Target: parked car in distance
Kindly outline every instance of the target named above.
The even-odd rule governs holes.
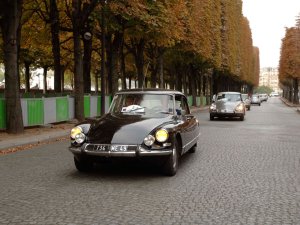
[[[261,102],[269,100],[268,99],[268,95],[264,93],[263,94],[259,94]]]
[[[179,158],[184,154],[188,152],[195,152],[197,145],[198,138],[200,134],[199,122],[190,112],[186,96],[179,91],[160,89],[132,89],[130,90],[124,90],[116,93],[110,107],[109,112],[98,119],[89,119],[75,126],[71,131],[71,145],[69,149],[74,155],[75,166],[79,171],[84,172],[91,170],[94,164],[101,159],[132,158],[141,159],[150,157],[161,164],[163,172],[167,175],[172,176],[176,174],[178,167]]]
[[[233,118],[234,117],[239,117],[241,121],[243,121],[245,116],[245,105],[243,101],[242,102],[242,97],[240,92],[219,92],[216,96],[216,97],[211,105],[209,110],[210,116],[210,120],[214,120],[215,117],[222,118],[229,117]]]
[[[251,97],[251,104],[258,104],[260,107],[261,103],[260,96],[257,94],[253,94]]]
[[[279,97],[279,93],[277,92],[271,92],[269,96],[272,97]]]
[[[247,110],[250,110],[251,104],[251,100],[248,94],[242,94],[242,99],[244,103]]]

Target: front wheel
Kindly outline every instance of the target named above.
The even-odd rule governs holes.
[[[174,145],[172,152],[172,153],[168,158],[164,166],[164,174],[168,176],[174,176],[176,173],[178,169],[178,161],[179,163],[178,156],[178,144],[176,139]]]
[[[241,116],[240,117],[240,121],[244,121],[244,115],[243,115]]]
[[[211,121],[214,120],[214,116],[212,115],[210,115],[210,119]]]
[[[197,144],[195,144],[189,151],[189,153],[195,153],[197,149]]]
[[[89,162],[85,160],[80,160],[80,161],[74,157],[74,161],[76,169],[81,172],[87,172],[92,170],[93,166],[92,162]]]

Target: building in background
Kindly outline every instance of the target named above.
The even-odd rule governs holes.
[[[269,67],[265,67],[260,69],[259,86],[265,86],[269,87],[273,89],[273,91],[278,93],[282,91],[281,90],[279,86],[279,73],[278,68]]]

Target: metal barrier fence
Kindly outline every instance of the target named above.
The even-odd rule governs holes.
[[[75,113],[75,106],[74,97],[68,96],[56,97],[27,98],[21,98],[22,115],[24,127],[40,125],[43,125],[51,123],[66,121],[74,119]],[[101,115],[101,96],[84,95],[84,115],[87,119],[87,117],[95,117]],[[6,106],[4,98],[0,98],[0,129],[6,129]],[[197,96],[196,99],[196,106],[205,106],[207,103],[207,96]],[[105,103],[105,112],[109,111],[109,107],[112,100],[112,96],[106,96]],[[187,97],[189,106],[191,106],[193,99],[191,95]]]
[[[24,127],[40,125],[43,125],[51,123],[66,121],[74,119],[75,113],[75,104],[74,97],[68,96],[63,97],[35,98],[21,98],[21,104],[23,121]],[[95,117],[101,115],[101,97],[97,96],[86,95],[84,98],[84,117]],[[0,98],[0,129],[6,129],[6,106],[4,98]],[[105,112],[107,112],[109,108],[112,98],[111,96],[106,96],[105,103]]]

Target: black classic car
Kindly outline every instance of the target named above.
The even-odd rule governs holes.
[[[97,159],[104,158],[134,157],[138,158],[149,157],[154,157],[162,163],[162,169],[165,174],[171,176],[177,173],[179,157],[187,152],[195,152],[197,145],[197,141],[200,134],[199,122],[190,112],[186,97],[179,91],[160,89],[132,89],[121,91],[115,94],[108,113],[97,119],[85,121],[79,124],[71,130],[71,145],[69,149],[74,155],[74,159],[75,165],[78,170],[83,172],[91,170],[95,162],[100,161]]]

